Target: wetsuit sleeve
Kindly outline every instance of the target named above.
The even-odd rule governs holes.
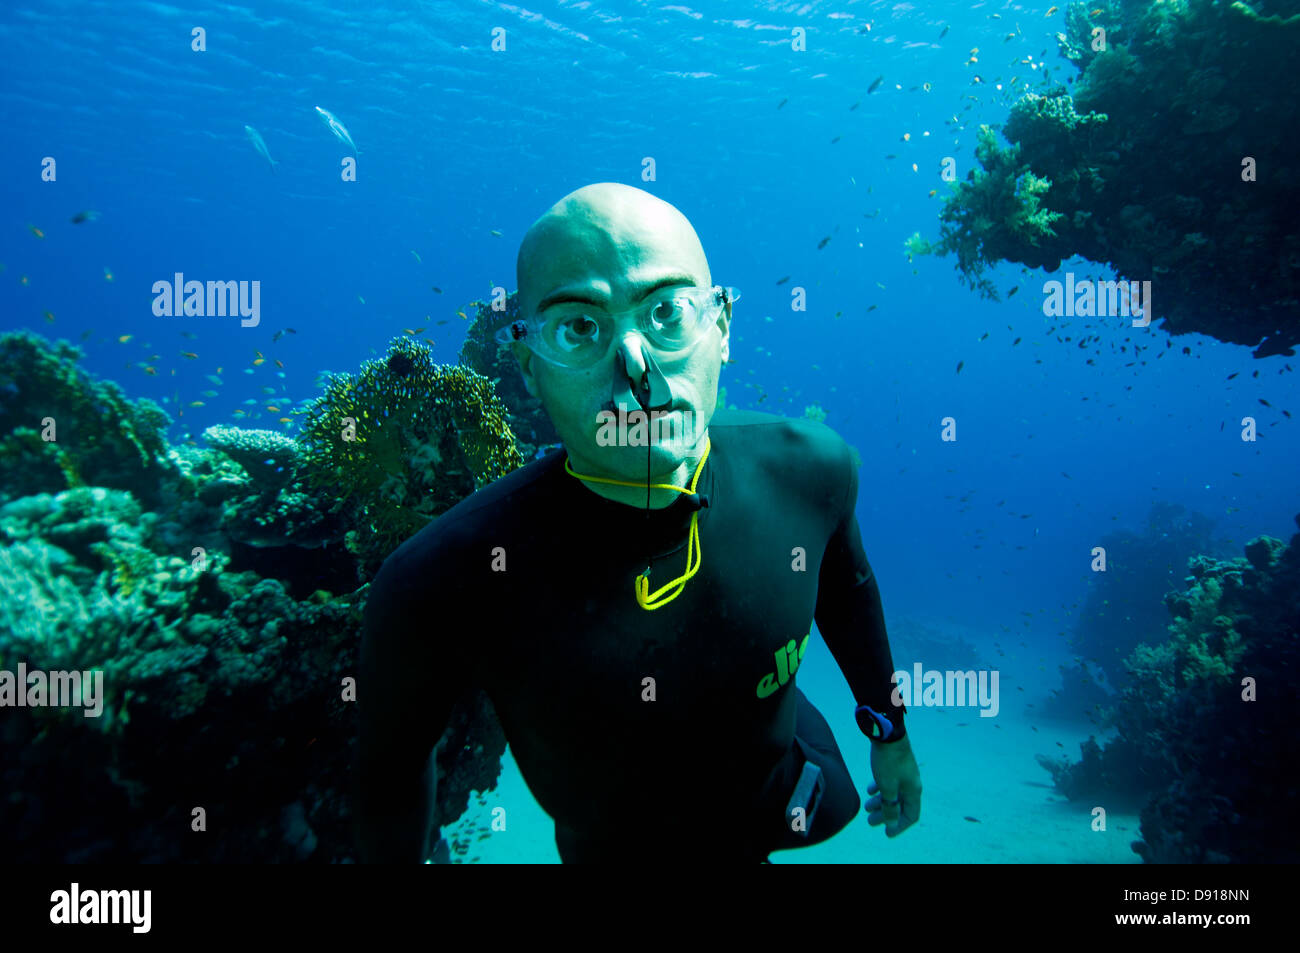
[[[432,751],[446,729],[452,708],[463,691],[458,645],[464,633],[451,623],[459,596],[450,592],[434,561],[416,545],[418,538],[392,554],[370,587],[365,612],[358,694],[360,721],[356,785],[358,830],[366,860],[420,862],[427,854],[433,814],[434,783]],[[446,611],[440,611],[439,595],[447,602]]]
[[[821,566],[815,620],[826,643],[844,675],[858,704],[870,706],[900,725],[905,707],[894,705],[892,698],[894,665],[888,641],[879,588],[863,548],[856,512],[858,474],[847,445],[841,441],[843,464],[847,471],[847,487],[840,510],[838,523],[828,543]]]

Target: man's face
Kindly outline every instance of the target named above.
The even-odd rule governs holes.
[[[561,302],[578,301],[609,313],[643,306],[675,290],[712,287],[712,279],[699,241],[688,221],[670,205],[638,189],[603,182],[580,190],[562,200],[530,229],[520,249],[518,272],[521,315],[531,316]],[[672,391],[672,405],[649,448],[650,476],[669,474],[701,453],[706,429],[715,409],[721,363],[728,358],[729,304],[688,350],[672,353],[659,352],[641,335],[631,314],[619,318],[610,350],[594,365],[580,369],[564,368],[541,358],[520,342],[514,345],[528,391],[541,400],[577,470],[636,482],[647,480],[647,446],[602,445],[597,434],[609,434],[608,412],[617,412],[613,395],[631,381],[634,390],[646,368],[642,349],[649,351]]]

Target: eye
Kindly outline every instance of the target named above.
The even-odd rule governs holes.
[[[692,304],[690,299],[686,297],[674,297],[656,303],[651,310],[650,319],[654,326],[666,329],[671,329],[680,325],[685,319],[687,315],[687,310]]]
[[[557,324],[555,338],[557,345],[566,349],[571,350],[590,345],[597,340],[599,333],[599,324],[586,314],[578,314],[566,318]]]

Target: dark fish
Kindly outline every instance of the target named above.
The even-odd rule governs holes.
[[[777,108],[778,110],[782,108],[788,101],[788,97],[787,99],[782,99],[782,101],[778,104]]]
[[[867,309],[867,314],[877,309],[878,305],[872,303]]]
[[[1271,405],[1263,398],[1258,399],[1259,403],[1266,407],[1270,407],[1271,409]]]
[[[1017,345],[1022,339],[1021,337],[1017,337],[1013,342],[1013,346]]]
[[[99,218],[99,213],[91,210],[84,210],[75,214],[70,220],[72,224],[81,224],[87,222],[92,222]]]
[[[883,74],[876,78],[871,84],[868,89],[868,94],[872,93],[881,86],[884,80]]]
[[[1013,286],[1010,290],[1007,295],[1008,298],[1013,297],[1018,291],[1018,286]]]
[[[951,26],[945,25],[942,30],[939,36],[939,39],[943,39],[948,33]]]
[[[1069,474],[1064,471],[1061,471],[1061,475],[1066,478],[1068,479],[1072,479]]]
[[[857,109],[860,104],[859,102],[855,102],[850,108],[849,111],[853,111]]]
[[[981,823],[978,818],[971,816],[964,816],[964,820],[975,823]]]
[[[955,373],[959,374],[964,366],[964,360],[958,362]]]
[[[791,276],[788,275],[783,277],[776,282],[776,285],[780,286],[789,281]]]
[[[831,236],[828,235],[821,240],[816,248],[819,250],[823,249],[829,242],[831,240]]]
[[[438,320],[435,324],[441,325],[445,325],[449,323],[449,321],[444,319],[445,320]]]
[[[835,136],[830,142],[830,144],[834,144],[838,143],[841,139],[841,137],[839,136]]]
[[[436,286],[430,286],[433,292],[439,294],[443,294],[442,289]]]
[[[1227,376],[1226,380],[1231,380],[1238,376],[1239,372],[1235,372]]]
[[[989,335],[989,332],[984,332],[978,340],[981,341],[985,340]]]

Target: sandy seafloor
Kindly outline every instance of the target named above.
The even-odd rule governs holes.
[[[1049,774],[1035,761],[1034,754],[1079,756],[1079,743],[1097,730],[1085,720],[1069,724],[1038,718],[1025,703],[1037,703],[1059,684],[1055,657],[1018,657],[1012,651],[999,661],[1001,709],[996,717],[980,718],[977,709],[909,708],[908,729],[921,772],[924,792],[921,821],[893,840],[867,823],[865,812],[835,837],[817,846],[771,854],[772,863],[990,863],[1133,864],[1142,862],[1129,846],[1139,835],[1138,815],[1107,806],[1106,831],[1093,831],[1092,804],[1071,803],[1054,790]],[[500,863],[559,863],[553,825],[529,792],[508,750],[498,788],[472,800],[468,813],[442,833],[471,845],[455,862]],[[852,697],[819,635],[813,642],[798,675],[799,686],[829,722],[864,801],[870,780],[869,744],[852,721]],[[960,631],[988,657],[993,657],[992,638],[973,631]],[[492,810],[504,807],[505,831],[491,831]]]

